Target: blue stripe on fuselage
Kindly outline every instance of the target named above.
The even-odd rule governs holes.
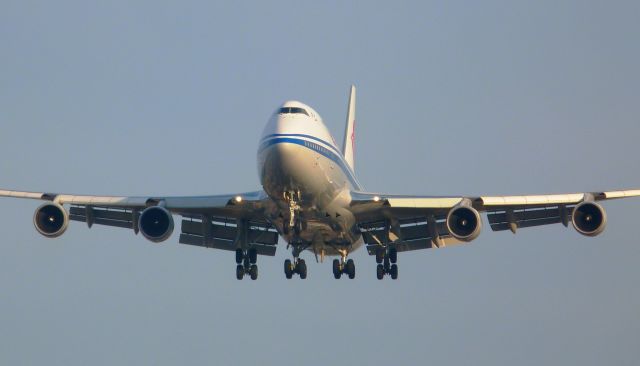
[[[336,154],[340,155],[340,154],[339,150],[330,143],[319,138],[311,135],[303,134],[272,134],[264,137],[262,140],[263,141],[269,138],[276,137],[302,137],[311,139],[320,142],[329,146]]]
[[[259,153],[270,146],[281,143],[290,143],[305,147],[335,162],[341,169],[352,185],[356,189],[361,190],[361,187],[354,175],[347,165],[342,156],[325,147],[313,142],[294,137],[284,137],[270,138],[279,135],[272,135],[265,137],[259,148]],[[300,135],[298,136],[311,138],[322,142],[326,144],[323,140],[306,135]],[[294,135],[286,135],[290,136]]]
[[[326,141],[315,136],[304,134],[270,134],[262,138],[261,143],[268,139],[274,137],[299,137],[308,138],[322,143],[330,147],[331,150],[342,159],[342,161],[347,169],[353,177],[355,177],[355,173],[351,167],[343,160],[343,155],[333,144]]]

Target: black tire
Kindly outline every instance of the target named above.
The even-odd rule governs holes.
[[[395,280],[398,278],[398,266],[395,264],[393,264],[390,269],[390,274],[392,279]]]
[[[341,277],[340,262],[338,259],[334,259],[333,262],[332,269],[333,267],[333,273],[335,278],[338,279]]]
[[[284,262],[284,269],[285,275],[287,279],[291,279],[293,274],[293,270],[291,262],[291,260],[287,259]]]
[[[244,276],[245,273],[244,268],[242,265],[237,265],[236,270],[236,277],[238,280],[242,280]]]
[[[353,260],[354,259],[349,259],[346,263],[346,272],[348,275],[350,280],[355,278],[355,264]]]
[[[303,226],[301,221],[299,219],[294,225],[294,232],[296,235],[300,235],[300,234],[303,230]]]
[[[377,278],[378,280],[382,280],[384,277],[385,273],[384,268],[382,264],[378,264],[377,267],[376,272]]]
[[[250,263],[253,264],[257,263],[257,251],[255,248],[251,248],[250,250],[249,248],[248,254]]]
[[[301,279],[306,279],[307,275],[307,267],[305,261],[301,259],[298,263],[296,268],[298,273],[299,274]]]
[[[397,249],[395,248],[390,248],[389,251],[389,258],[392,264],[397,262]]]
[[[378,248],[376,251],[376,262],[377,264],[381,264],[383,262],[384,256],[384,249],[382,248]]]
[[[303,267],[306,267],[306,264],[304,260],[299,258],[295,266],[295,272],[299,274],[300,274],[301,271]]]
[[[236,259],[236,263],[238,264],[242,263],[244,255],[244,254],[242,249],[236,249],[235,257]]]
[[[250,268],[249,273],[252,280],[257,280],[258,276],[258,269],[257,265],[253,264]]]

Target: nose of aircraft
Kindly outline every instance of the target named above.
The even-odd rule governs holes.
[[[321,118],[312,108],[305,104],[297,101],[286,101],[276,110],[269,120],[263,131],[262,140],[279,136],[292,135],[299,138],[305,136],[320,140],[335,146],[335,142],[332,137],[329,131],[323,123]]]
[[[263,137],[275,134],[299,134],[304,132],[309,129],[313,113],[311,108],[301,102],[295,101],[286,101],[277,109],[267,124],[263,133]]]

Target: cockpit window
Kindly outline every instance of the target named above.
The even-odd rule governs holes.
[[[288,113],[295,114],[304,114],[308,116],[310,116],[309,115],[305,109],[297,107],[283,107],[282,109],[281,107],[278,113],[281,114],[290,114]]]

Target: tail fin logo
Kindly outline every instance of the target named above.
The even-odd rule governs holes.
[[[355,120],[353,121],[352,132],[350,138],[351,139],[352,151],[355,151],[355,132],[356,122]]]

